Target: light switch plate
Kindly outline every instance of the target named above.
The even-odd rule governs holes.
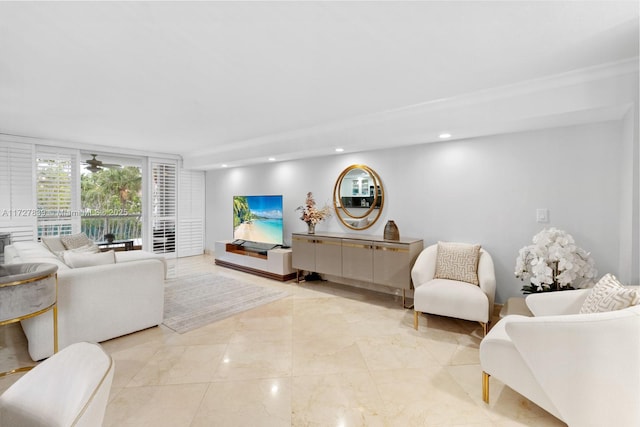
[[[538,208],[536,211],[536,221],[539,223],[548,223],[549,221],[549,210],[545,208]]]

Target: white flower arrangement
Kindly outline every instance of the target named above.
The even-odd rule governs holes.
[[[520,249],[515,268],[515,276],[522,280],[530,279],[531,284],[523,286],[524,293],[529,293],[573,289],[572,285],[579,279],[591,280],[596,276],[597,272],[594,261],[588,252],[581,248],[576,246],[573,237],[564,231],[554,228],[549,228],[541,231],[533,237],[533,244]]]

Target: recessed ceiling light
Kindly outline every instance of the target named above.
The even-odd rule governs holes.
[[[277,160],[273,157],[269,157],[268,160],[270,161],[274,161]]]
[[[222,168],[226,168],[229,166],[226,164],[222,164],[221,166]]]
[[[338,147],[339,148],[335,148],[335,152],[344,152],[344,148]]]
[[[452,135],[449,133],[441,133],[439,136],[439,138],[444,139],[450,138]]]

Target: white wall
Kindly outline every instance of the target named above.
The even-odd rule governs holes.
[[[531,237],[545,226],[556,226],[571,233],[579,245],[592,253],[600,273],[612,272],[618,275],[622,233],[630,232],[621,221],[622,173],[620,169],[623,153],[623,122],[610,122],[429,144],[402,148],[332,156],[313,159],[207,172],[206,195],[207,202],[206,249],[213,252],[215,240],[232,239],[232,195],[284,194],[285,241],[290,242],[292,232],[305,231],[305,226],[294,209],[304,202],[306,191],[313,191],[318,204],[331,203],[334,183],[341,171],[350,164],[363,163],[373,168],[382,178],[386,196],[384,210],[378,223],[362,233],[382,235],[386,220],[394,219],[402,236],[423,238],[426,246],[440,240],[478,242],[493,255],[498,283],[497,302],[504,302],[508,297],[521,295],[521,282],[514,277],[513,271],[518,250],[531,242]],[[348,231],[333,217],[317,226],[317,231]],[[549,208],[550,220],[548,224],[536,224],[536,208]]]

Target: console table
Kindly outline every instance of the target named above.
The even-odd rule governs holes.
[[[527,306],[524,297],[510,297],[503,306],[501,310],[499,315],[501,318],[514,314],[532,317],[533,315]]]
[[[411,269],[417,257],[423,248],[423,239],[403,238],[399,240],[386,240],[380,236],[360,234],[328,233],[316,234],[292,233],[292,266],[300,272],[304,270],[332,276],[332,280],[342,283],[349,284],[349,280],[372,283],[402,290],[403,298],[403,306],[407,290],[412,289],[411,278]]]

